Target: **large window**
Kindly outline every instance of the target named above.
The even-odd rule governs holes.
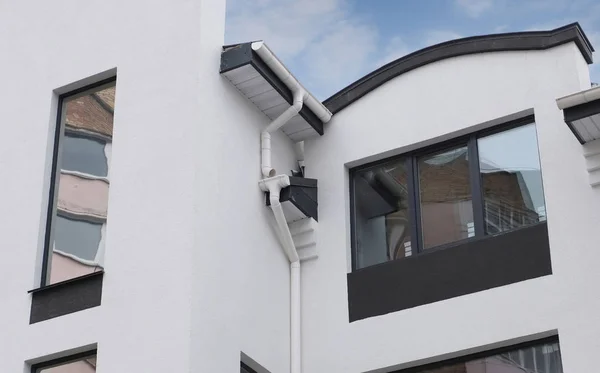
[[[94,352],[84,353],[73,356],[58,359],[44,363],[38,364],[32,367],[31,372],[34,373],[92,373],[96,372],[96,364],[97,358],[95,350]]]
[[[535,125],[532,118],[505,126],[501,130],[493,129],[398,157],[351,170],[351,184],[353,204],[352,224],[353,232],[354,266],[357,269],[418,254],[479,237],[498,234],[544,221],[546,215]]]
[[[47,225],[42,278],[42,286],[64,281],[102,270],[104,245],[106,230],[111,155],[115,98],[115,84],[114,79],[60,97],[59,115],[55,140],[55,157],[53,163],[53,173]]]
[[[413,368],[398,372],[423,373],[483,373],[487,372],[500,373],[563,373],[560,350],[558,341],[554,340],[513,347],[496,353],[480,354],[476,357],[470,358],[458,359],[453,362],[444,362],[418,368]]]

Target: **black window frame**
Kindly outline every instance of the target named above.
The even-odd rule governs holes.
[[[72,97],[80,94],[109,84],[116,85],[117,76],[112,77],[93,83],[63,94],[58,97],[58,105],[56,113],[56,124],[54,133],[52,159],[50,183],[49,188],[49,195],[45,227],[41,274],[40,281],[40,288],[48,287],[49,264],[50,254],[52,250],[52,237],[54,217],[56,214],[56,206],[58,199],[58,192],[56,183],[59,176],[58,164],[59,160],[62,134],[65,131],[72,135],[74,131],[68,129],[63,125],[62,120],[64,105],[66,100]],[[94,141],[102,141],[99,139],[94,139]]]
[[[248,373],[257,373],[256,371],[249,366],[243,362],[240,362],[240,370],[244,370]]]
[[[496,356],[528,348],[557,343],[559,346],[559,353],[561,353],[559,335],[554,335],[546,337],[516,344],[509,345],[505,347],[487,349],[482,351],[453,358],[422,365],[392,371],[391,373],[422,373],[429,372],[430,370],[443,368],[451,365],[469,362],[475,360]]]
[[[484,207],[484,200],[479,160],[478,139],[530,124],[536,124],[534,114],[521,118],[444,141],[429,145],[418,149],[349,169],[351,256],[351,267],[353,272],[373,266],[357,267],[358,256],[356,222],[356,196],[354,182],[356,175],[363,171],[404,159],[406,163],[407,184],[409,199],[409,219],[411,226],[411,257],[417,256],[445,249],[484,238],[515,231],[524,227],[521,227],[495,234],[489,234],[485,233]],[[418,161],[421,157],[460,146],[466,146],[469,159],[469,178],[472,200],[474,227],[475,232],[474,236],[425,249],[423,248],[422,235],[421,207],[420,198]],[[407,259],[400,258],[373,265],[380,265],[391,261]],[[539,222],[528,226],[545,223]]]
[[[74,362],[81,361],[87,358],[93,357],[97,357],[97,349],[87,351],[83,352],[58,358],[34,364],[31,365],[30,373],[38,373],[42,370],[68,364]]]

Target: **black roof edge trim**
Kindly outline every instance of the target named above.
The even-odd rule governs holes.
[[[251,43],[245,43],[241,44],[224,46],[221,56],[220,73],[222,74],[227,72],[249,64],[253,66],[262,77],[269,82],[280,95],[292,106],[293,100],[293,95],[291,91],[262,60],[252,49]],[[324,135],[323,122],[304,104],[299,113],[314,130],[320,135]]]
[[[393,78],[415,69],[431,63],[450,58],[465,55],[490,52],[509,51],[544,50],[574,41],[588,65],[593,62],[592,53],[594,49],[578,22],[570,24],[550,31],[534,31],[493,34],[456,39],[424,48],[397,59],[379,68],[344,88],[327,99],[323,102],[333,115]]]

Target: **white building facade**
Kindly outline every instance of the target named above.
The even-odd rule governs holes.
[[[322,103],[315,99],[262,41],[224,47],[225,2],[220,0],[156,0],[138,4],[113,0],[82,2],[1,2],[0,6],[0,44],[3,88],[0,109],[8,138],[0,149],[1,199],[7,213],[0,229],[6,245],[0,264],[0,372],[40,373],[181,372],[320,373],[324,372],[543,373],[595,372],[600,300],[593,289],[600,279],[594,264],[600,259],[593,235],[598,222],[600,145],[600,91],[591,87],[589,72],[593,49],[577,23],[549,31],[480,36],[436,45],[398,59],[354,83]]]

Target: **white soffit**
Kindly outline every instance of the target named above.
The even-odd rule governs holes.
[[[558,108],[563,110],[565,123],[568,125],[579,141],[583,144],[600,138],[600,87],[593,87],[593,88],[563,97],[556,100]]]

